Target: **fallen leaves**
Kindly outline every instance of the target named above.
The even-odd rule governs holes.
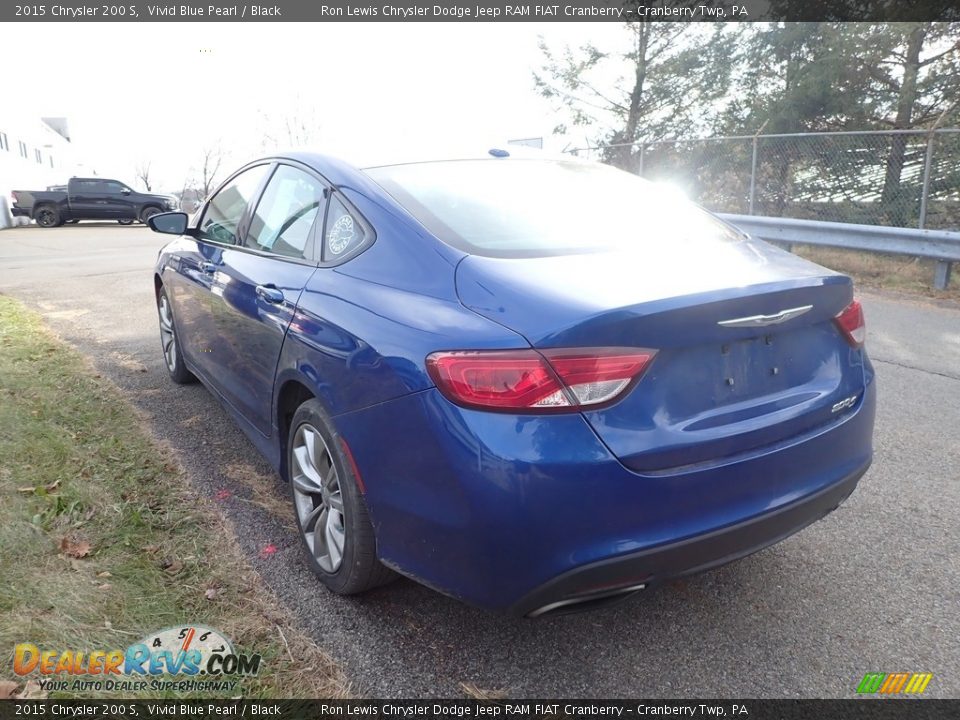
[[[208,588],[204,594],[206,599],[211,601],[215,599],[218,595],[221,589],[217,588]]]
[[[182,560],[175,558],[166,558],[161,563],[161,567],[168,575],[177,575],[183,570],[184,564]]]
[[[215,494],[215,498],[220,501],[226,500],[230,498],[232,494],[230,490],[226,489],[219,489]]]
[[[77,559],[81,559],[86,557],[90,554],[92,547],[88,541],[67,536],[61,539],[59,547],[61,553],[67,557]]]
[[[19,686],[18,682],[8,681],[0,681],[0,700],[8,700],[12,699],[27,700],[32,700],[43,699],[47,697],[47,692],[41,689],[39,683],[33,680],[29,680],[19,692],[16,692]]]
[[[34,680],[28,680],[23,689],[17,694],[14,697],[21,700],[38,700],[47,698],[48,694],[46,690],[42,689],[38,682]]]

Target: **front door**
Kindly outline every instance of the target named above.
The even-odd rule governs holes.
[[[120,219],[137,219],[137,207],[132,189],[119,181],[107,180],[104,184],[106,191],[106,217]]]
[[[327,186],[317,176],[291,165],[278,164],[236,246],[224,249],[219,285],[222,289],[213,317],[219,344],[217,383],[224,397],[265,436],[272,430],[273,388],[275,373],[283,342],[304,286],[316,269],[314,243],[315,225],[322,224]]]
[[[240,227],[248,215],[248,207],[256,197],[272,166],[268,163],[246,169],[227,182],[208,204],[194,234],[194,241],[182,252],[177,253],[177,271],[169,288],[182,351],[190,366],[209,384],[217,388],[221,365],[231,360],[217,333],[216,316],[223,304],[222,297],[225,290],[225,251],[236,245]]]

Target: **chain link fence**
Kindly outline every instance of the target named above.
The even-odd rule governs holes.
[[[716,212],[891,226],[952,230],[960,229],[960,127],[934,130],[813,133],[723,137],[645,142],[630,145],[579,148],[568,151],[574,155],[612,162],[633,171],[647,179],[669,183],[681,189],[687,197]]]

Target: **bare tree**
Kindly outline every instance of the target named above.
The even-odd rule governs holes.
[[[319,140],[321,133],[320,112],[315,104],[298,96],[295,102],[296,110],[279,114],[272,111],[260,110],[261,140],[261,149],[266,151],[281,146],[292,148],[306,147],[314,144]]]
[[[150,161],[142,161],[137,164],[135,170],[136,178],[143,184],[147,192],[152,192],[152,185],[150,177],[151,163]]]
[[[222,149],[218,146],[208,146],[201,151],[202,161],[200,171],[200,177],[197,186],[197,190],[200,195],[201,201],[207,198],[215,188],[217,183],[217,179],[223,160],[223,154]]]

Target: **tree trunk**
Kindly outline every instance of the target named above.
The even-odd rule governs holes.
[[[626,170],[636,171],[634,157],[634,149],[632,144],[637,141],[637,131],[641,117],[641,105],[643,97],[647,68],[649,35],[651,31],[650,23],[644,21],[636,23],[637,29],[635,80],[630,96],[630,103],[624,129],[618,136],[614,136],[614,142],[623,146],[615,149],[611,158],[612,164]]]
[[[917,83],[920,67],[920,55],[927,32],[926,26],[918,26],[909,33],[903,64],[903,77],[897,103],[897,111],[894,123],[894,129],[911,129],[913,111],[917,98]],[[905,135],[893,135],[886,163],[884,183],[881,200],[887,222],[892,225],[899,226],[905,225],[908,220],[908,209],[901,195],[901,176],[905,161],[907,140]]]

